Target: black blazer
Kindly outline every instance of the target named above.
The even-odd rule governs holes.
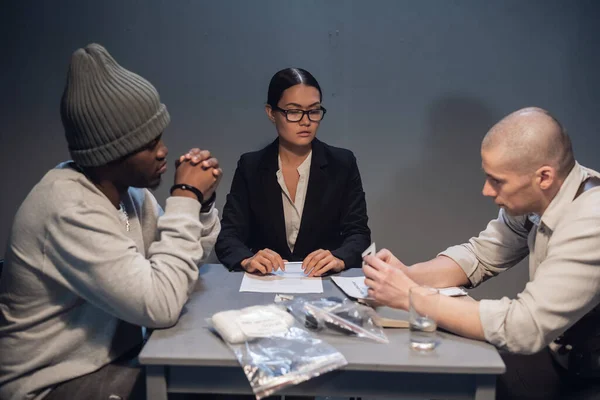
[[[344,261],[347,268],[361,267],[361,254],[371,243],[365,196],[355,156],[351,151],[330,146],[316,139],[312,143],[312,158],[305,202],[298,236],[292,253],[287,245],[281,188],[277,181],[276,173],[278,169],[278,138],[272,143],[260,151],[243,154],[240,158],[223,211],[221,230],[215,246],[216,253],[221,263],[230,269],[241,269],[241,261],[252,256],[261,249],[269,248],[288,261],[301,261],[314,250],[321,249],[330,250],[334,256]]]

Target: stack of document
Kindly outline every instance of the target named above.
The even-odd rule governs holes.
[[[336,285],[348,296],[355,299],[369,299],[368,294],[368,287],[364,284],[365,276],[353,277],[337,277],[335,276],[331,278]],[[467,291],[463,288],[459,287],[448,287],[439,289],[440,294],[451,297],[468,295]]]
[[[408,312],[383,306],[375,306],[376,315],[375,318],[377,324],[386,328],[409,328],[409,317]],[[368,297],[368,287],[364,284],[365,276],[357,277],[332,277],[333,282],[349,297],[360,301],[358,302],[373,300]],[[462,296],[467,295],[466,289],[456,287],[439,289],[440,294],[448,296]],[[376,305],[372,303],[370,305]]]
[[[282,293],[323,293],[323,287],[321,277],[307,277],[302,269],[302,262],[289,262],[284,263],[285,271],[276,271],[267,275],[258,275],[245,273],[240,287],[240,292]]]

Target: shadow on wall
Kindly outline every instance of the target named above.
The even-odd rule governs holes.
[[[369,208],[378,212],[372,214],[371,226],[374,231],[373,236],[379,248],[388,247],[404,262],[410,264],[435,257],[437,253],[452,245],[464,242],[484,229],[487,223],[497,215],[498,210],[492,201],[483,197],[481,191],[484,181],[484,176],[481,169],[480,144],[485,134],[502,116],[488,107],[479,100],[463,94],[449,94],[433,102],[428,113],[427,130],[424,135],[424,151],[418,158],[418,163],[397,172],[396,177],[382,196],[369,201]],[[488,282],[475,291],[476,295],[490,298],[505,295],[511,296],[522,290],[527,274],[527,268],[516,267],[500,277]]]

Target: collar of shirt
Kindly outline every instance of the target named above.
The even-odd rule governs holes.
[[[564,213],[564,208],[573,201],[581,182],[588,177],[588,173],[576,162],[574,166],[563,183],[559,191],[553,199],[541,217],[541,223],[543,224],[552,231],[553,231],[560,218]]]
[[[297,170],[300,176],[304,176],[309,174],[310,169],[311,165],[312,153],[312,149],[306,158],[297,168]],[[280,155],[278,155],[278,169],[276,173],[278,178],[283,176],[282,175],[282,164]]]

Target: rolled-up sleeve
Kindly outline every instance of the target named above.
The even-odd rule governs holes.
[[[478,237],[471,238],[467,243],[450,247],[437,255],[451,258],[463,269],[473,287],[498,274],[510,268],[527,256],[529,252],[527,242],[528,232],[524,225],[526,217],[509,217],[502,208],[497,219],[491,221],[486,228]]]
[[[504,298],[500,300],[484,300],[480,302],[480,316],[486,340],[500,348],[516,353],[530,354],[539,351],[564,332],[600,303],[600,217],[591,218],[586,216],[568,222],[567,226],[557,228],[548,243],[548,252],[546,257],[537,268],[534,279],[527,284],[523,292],[519,294],[515,300]]]

